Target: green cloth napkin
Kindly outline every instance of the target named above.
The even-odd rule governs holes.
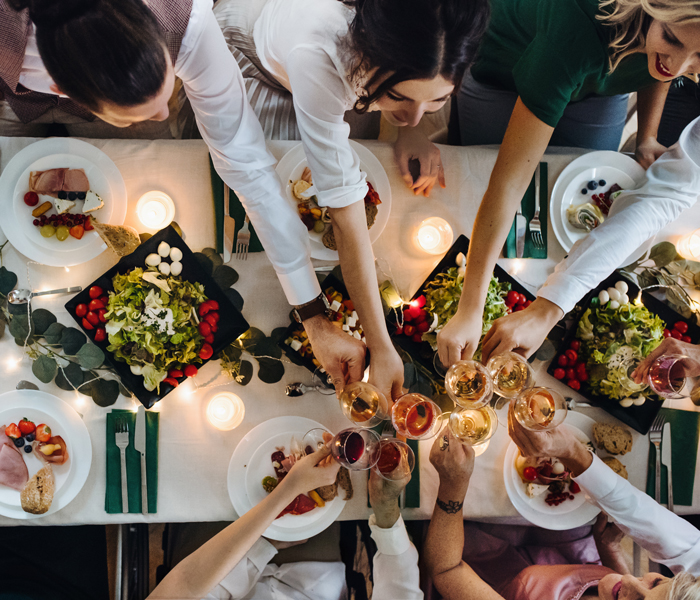
[[[223,252],[224,208],[224,183],[216,171],[210,156],[209,160],[215,212],[216,242],[216,249],[219,253]],[[243,227],[246,213],[244,208],[234,191],[230,189],[229,196],[229,214],[235,221],[235,236],[233,247],[235,253],[238,231]],[[251,235],[248,252],[262,252],[264,249],[251,222],[249,225]]]
[[[547,258],[547,236],[548,198],[549,194],[548,189],[548,163],[540,162],[540,212],[541,232],[544,243],[544,249],[536,249],[533,244],[531,238],[529,223],[534,215],[535,191],[535,183],[534,174],[529,186],[521,202],[522,211],[528,223],[526,232],[523,258]],[[513,224],[507,237],[504,249],[504,256],[507,258],[516,258],[516,242],[517,242],[514,217]]]
[[[115,443],[115,425],[117,419],[123,418],[127,421],[129,429],[129,445],[126,449],[126,462],[128,486],[129,513],[141,513],[141,464],[140,455],[134,448],[136,413],[130,410],[114,409],[107,414],[106,425],[106,486],[105,509],[108,514],[122,513],[121,486],[121,473],[120,452]],[[146,461],[149,513],[157,513],[158,464],[159,412],[146,411]]]
[[[405,508],[416,508],[420,507],[420,468],[419,445],[418,440],[407,440],[407,443],[413,451],[415,456],[415,466],[410,480],[405,489],[405,500],[404,504]]]
[[[688,411],[668,409],[662,409],[660,412],[671,425],[673,486],[674,505],[692,506],[697,451],[700,434],[700,413]],[[654,498],[655,492],[656,447],[650,443],[646,493]],[[661,504],[667,504],[667,468],[661,464]]]

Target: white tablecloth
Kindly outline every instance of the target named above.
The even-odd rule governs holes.
[[[230,457],[241,438],[252,428],[270,418],[287,415],[307,416],[336,431],[348,426],[334,397],[311,393],[295,399],[284,396],[284,386],[291,381],[310,381],[310,372],[287,362],[282,382],[269,386],[255,376],[245,388],[220,377],[218,363],[210,363],[198,374],[197,383],[203,388],[193,392],[188,383],[173,392],[154,409],[161,412],[158,513],[149,515],[107,515],[104,509],[105,479],[105,415],[108,410],[95,406],[89,398],[42,383],[38,387],[65,400],[82,414],[91,436],[93,451],[91,472],[83,489],[67,507],[43,518],[20,522],[0,516],[0,525],[35,524],[82,524],[136,522],[214,521],[236,518],[227,492],[226,477]],[[496,157],[496,147],[441,148],[448,188],[435,188],[430,198],[417,197],[407,190],[394,163],[392,146],[378,142],[363,142],[385,166],[392,188],[392,213],[385,231],[374,246],[380,281],[390,276],[404,297],[411,296],[439,259],[421,254],[411,246],[409,231],[426,216],[438,215],[448,219],[456,234],[469,234]],[[176,205],[176,219],[184,230],[186,242],[195,251],[214,244],[214,218],[207,150],[202,141],[154,141],[90,140],[114,160],[124,178],[130,203],[126,223],[144,232],[134,213],[135,203],[144,192],[155,188],[169,193]],[[274,272],[264,253],[250,254],[247,262],[230,261],[241,277],[235,287],[246,301],[242,312],[249,323],[269,334],[274,328],[287,325],[289,309]],[[505,427],[500,426],[487,451],[478,458],[463,512],[470,518],[522,521],[506,495],[502,474],[504,456],[509,441]],[[83,265],[64,270],[30,263],[8,245],[2,254],[5,266],[19,275],[19,286],[39,289],[88,284],[117,261],[110,251]],[[220,432],[209,425],[202,410],[209,396],[226,388],[236,392],[245,402],[246,414],[243,424],[231,432]],[[545,260],[502,260],[500,264],[534,291],[564,255],[549,226],[549,257]],[[0,393],[12,390],[20,379],[34,381],[29,360],[9,335],[0,340]],[[421,444],[421,508],[403,510],[405,519],[430,518],[438,479],[427,458],[432,440]],[[648,441],[636,432],[633,452],[624,458],[632,482],[640,488],[645,484]],[[354,473],[355,495],[339,518],[356,519],[367,517],[365,473]],[[564,150],[547,154],[550,190],[561,171],[580,151]],[[0,138],[0,168],[4,168],[15,153],[35,140],[26,138]],[[63,308],[66,297],[37,298],[34,305],[52,310],[65,325],[73,322]],[[575,396],[571,390],[544,373],[544,365],[539,365],[538,381]],[[270,141],[270,148],[278,159],[295,143]],[[121,397],[113,408],[133,407],[132,400]],[[588,409],[591,417],[613,419],[599,409]],[[696,486],[694,507],[700,507],[700,486]],[[693,508],[678,507],[679,512],[696,512]]]

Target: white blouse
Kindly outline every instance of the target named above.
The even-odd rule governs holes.
[[[254,26],[254,40],[257,54],[263,66],[292,94],[296,117],[320,205],[341,208],[363,199],[368,191],[364,173],[360,172],[360,160],[349,144],[349,126],[344,119],[344,113],[353,107],[358,95],[346,76],[347,66],[343,59],[340,39],[346,32],[355,12],[337,0],[268,0]]]
[[[320,294],[320,288],[311,264],[307,231],[291,204],[285,200],[281,183],[274,169],[275,160],[266,147],[262,129],[248,101],[240,69],[228,48],[213,13],[211,0],[194,0],[190,18],[175,65],[175,74],[180,77],[195,114],[200,131],[209,148],[216,170],[225,182],[238,194],[275,269],[290,304],[304,304]],[[20,81],[27,89],[52,94],[50,87],[53,82],[40,58],[33,29],[27,43]]]

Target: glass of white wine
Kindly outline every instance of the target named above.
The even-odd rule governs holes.
[[[532,368],[524,357],[514,352],[507,352],[493,357],[487,362],[486,367],[493,381],[494,387],[494,391],[501,396],[508,399],[516,397],[525,390],[534,386],[534,373]]]
[[[476,454],[481,454],[486,448],[490,439],[496,431],[498,423],[498,419],[494,410],[488,406],[484,406],[479,408],[464,408],[456,407],[450,415],[449,422],[449,426],[452,434],[466,444],[473,446]]]
[[[549,388],[541,387],[534,387],[525,391],[514,402],[514,413],[517,420],[524,428],[534,431],[541,431],[554,429],[565,420],[568,408],[565,399],[557,392]]]
[[[345,416],[357,426],[371,428],[389,418],[389,404],[387,398],[374,386],[361,380],[345,386],[339,397],[340,406]]]
[[[484,365],[474,360],[464,360],[453,364],[448,370],[445,377],[445,388],[451,399],[458,405],[465,408],[478,408],[486,405],[491,401],[493,394],[493,383],[489,373]]]

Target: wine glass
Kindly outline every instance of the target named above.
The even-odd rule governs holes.
[[[411,474],[415,466],[415,456],[413,450],[406,443],[393,438],[382,438],[379,443],[378,450],[378,460],[376,464],[373,468],[381,477],[387,480],[399,480],[403,479]]]
[[[449,426],[452,434],[466,444],[474,447],[475,454],[478,455],[484,452],[488,446],[489,441],[497,429],[498,419],[495,411],[489,406],[485,406],[478,408],[466,408],[456,407],[450,415],[449,420]]]
[[[505,398],[514,398],[527,389],[534,386],[534,373],[532,368],[524,357],[514,352],[507,352],[493,357],[486,363],[486,368],[492,379],[496,393]]]
[[[657,357],[652,363],[649,369],[648,376],[648,383],[654,392],[663,398],[672,399],[677,399],[685,396],[681,392],[685,386],[686,380],[684,376],[681,362],[689,358],[687,356],[678,354],[670,354]]]
[[[534,431],[541,431],[553,429],[563,422],[567,414],[567,404],[563,397],[557,392],[551,389],[543,387],[534,387],[522,393],[515,401],[514,413],[517,420],[524,428]]]
[[[347,418],[358,426],[370,428],[377,425],[389,417],[389,404],[385,396],[373,385],[362,381],[359,381],[346,385],[340,394],[339,400],[342,411]]]
[[[648,388],[648,383],[644,382],[637,384],[631,377],[631,375],[641,362],[643,359],[639,357],[632,357],[622,362],[619,367],[619,382],[622,390],[625,394],[630,395],[638,393]]]
[[[422,394],[416,393],[409,393],[402,396],[394,403],[391,413],[392,424],[399,435],[411,439],[421,439],[433,437],[438,434],[440,427],[440,416],[442,412],[437,404]]]
[[[470,360],[456,362],[448,369],[445,379],[445,387],[448,394],[453,401],[460,406],[467,408],[478,408],[489,403],[493,395],[493,383],[487,369],[479,362]]]
[[[324,428],[314,428],[307,432],[302,439],[301,446],[305,455],[311,454],[327,445],[333,437],[333,434],[328,430]]]
[[[380,435],[371,429],[357,428],[348,428],[336,434],[330,444],[332,456],[343,466],[350,470],[368,470],[376,464],[379,458],[378,448],[380,439]]]
[[[287,396],[296,397],[300,396],[310,391],[316,391],[324,395],[330,395],[335,393],[335,389],[333,385],[329,374],[321,367],[317,367],[313,373],[311,386],[298,382],[291,383],[286,386],[285,392]]]
[[[433,357],[433,365],[436,372],[440,377],[445,377],[448,369],[443,365],[439,357],[439,354],[436,350]]]

